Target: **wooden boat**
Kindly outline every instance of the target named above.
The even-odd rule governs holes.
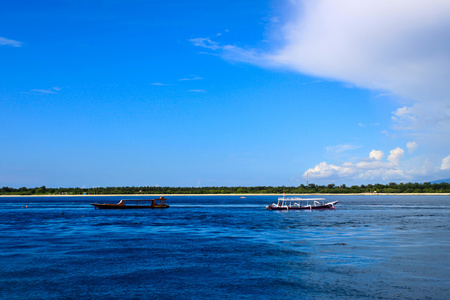
[[[157,199],[125,199],[116,204],[108,204],[90,203],[97,209],[150,209],[163,208],[167,208],[170,206],[163,202],[168,199],[163,197],[163,196]]]
[[[335,204],[339,201],[329,202],[325,203],[326,199],[324,198],[310,198],[288,197],[278,197],[278,203],[274,203],[267,206],[266,205],[266,209],[271,210],[310,210],[331,209],[335,209]]]

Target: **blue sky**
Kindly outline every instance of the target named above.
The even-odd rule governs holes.
[[[359,4],[341,0],[293,1],[136,1],[68,1],[4,1],[0,3],[0,186],[93,187],[98,186],[212,186],[299,185],[307,181],[322,184],[350,184],[429,181],[450,176],[450,90],[447,84],[450,74],[449,1],[428,2],[424,1],[369,1]]]

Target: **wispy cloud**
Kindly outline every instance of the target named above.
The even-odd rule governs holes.
[[[191,89],[193,90],[188,90],[189,92],[200,93],[205,93],[206,91],[202,89]]]
[[[170,85],[168,84],[157,82],[150,84],[153,86],[163,86]]]
[[[359,146],[348,144],[341,144],[339,145],[326,147],[327,152],[334,153],[340,153],[349,151],[361,148],[361,146]]]
[[[370,126],[368,127],[376,126],[380,126],[380,123],[372,123],[366,124],[362,123],[358,123],[358,126],[362,127],[366,127]]]
[[[214,50],[220,49],[222,48],[217,42],[213,41],[209,38],[196,38],[188,40],[195,46],[198,46],[209,49]]]
[[[217,33],[216,36],[222,36],[225,32],[225,34],[229,32],[229,30],[227,29],[225,29],[222,34],[222,32]]]
[[[233,45],[223,45],[209,38],[197,38],[189,40],[193,45],[207,49],[212,50],[211,52],[199,52],[202,54],[219,55],[223,58],[228,60],[237,61],[255,64],[260,65],[264,65],[273,64],[273,62],[267,59],[265,53],[258,49],[250,48],[244,48]]]
[[[59,87],[53,87],[49,89],[34,89],[30,90],[30,92],[40,94],[58,94],[56,93],[62,89]]]
[[[184,81],[199,80],[203,80],[203,78],[199,76],[191,75],[188,77],[179,79],[179,81]]]
[[[380,93],[376,95],[375,98],[388,97],[390,97],[395,96],[391,93]]]
[[[0,46],[5,46],[20,47],[24,44],[23,43],[19,41],[8,39],[1,37],[0,38]]]
[[[320,83],[325,82],[322,80],[311,80],[313,81],[303,82],[302,85],[308,85]]]

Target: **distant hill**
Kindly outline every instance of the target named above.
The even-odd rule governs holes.
[[[450,183],[450,178],[445,179],[437,180],[430,182],[432,184],[446,183]]]

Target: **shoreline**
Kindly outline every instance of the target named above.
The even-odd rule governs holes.
[[[252,196],[275,196],[280,197],[283,195],[277,194],[104,194],[100,195],[0,195],[0,198],[5,197],[71,197],[135,197],[139,196],[146,197],[158,197],[165,196],[163,197],[180,196],[209,196],[207,197],[216,196],[237,196],[241,197]],[[450,193],[362,193],[340,194],[320,193],[322,194],[286,194],[286,196],[403,196],[450,196]]]

